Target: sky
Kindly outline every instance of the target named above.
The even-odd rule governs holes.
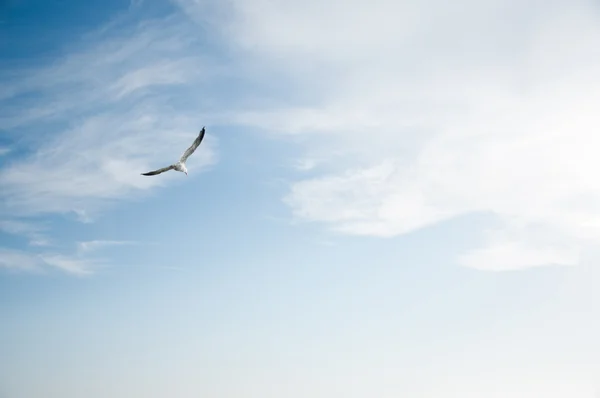
[[[209,397],[222,398],[398,398],[597,398],[600,394],[600,178],[600,112],[600,2],[578,0],[396,1],[326,0],[104,0],[7,0],[0,2],[0,398]],[[150,178],[139,174],[175,162],[205,125],[205,140],[187,162],[189,175],[172,171]]]

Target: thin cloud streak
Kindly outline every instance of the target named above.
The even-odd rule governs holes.
[[[78,256],[59,254],[54,252],[34,253],[29,251],[1,248],[0,246],[0,267],[15,272],[23,272],[40,274],[44,274],[51,269],[56,269],[73,276],[87,276],[92,275],[99,266],[104,263],[99,260],[94,258]]]
[[[93,274],[93,267],[98,266],[96,261],[88,259],[83,259],[57,254],[44,254],[40,256],[44,263],[48,265],[59,269],[67,273],[77,276],[87,276]]]
[[[136,242],[128,241],[104,240],[94,240],[88,241],[78,242],[78,250],[81,252],[86,252],[93,251],[112,246],[118,246],[131,245],[136,244]]]

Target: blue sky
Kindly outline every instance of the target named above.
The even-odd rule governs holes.
[[[520,2],[515,0],[409,1],[266,0],[217,2],[209,0],[111,0],[103,2],[8,0],[0,10],[0,398],[153,397],[464,397],[557,398],[596,397],[600,389],[600,302],[596,287],[599,281],[600,197],[599,169],[600,9],[593,1]],[[208,129],[204,142],[188,161],[189,177],[172,171],[150,179],[139,174],[176,160],[204,125]]]

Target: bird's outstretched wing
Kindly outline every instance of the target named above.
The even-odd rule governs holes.
[[[190,147],[184,152],[179,161],[181,163],[185,163],[188,157],[195,151],[202,141],[204,137],[205,133],[205,127],[203,127],[198,136],[194,141]]]
[[[156,175],[173,169],[175,168],[175,165],[171,165],[169,166],[152,171],[146,173],[142,173],[141,175],[150,176]]]

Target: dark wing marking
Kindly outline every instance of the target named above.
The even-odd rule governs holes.
[[[157,175],[158,174],[171,170],[175,168],[175,165],[171,165],[166,167],[152,171],[146,173],[142,173],[142,175],[149,176]]]
[[[204,137],[205,133],[205,127],[203,127],[198,136],[194,141],[190,147],[184,152],[179,161],[179,162],[184,163],[185,163],[188,157],[195,151],[202,141]]]

